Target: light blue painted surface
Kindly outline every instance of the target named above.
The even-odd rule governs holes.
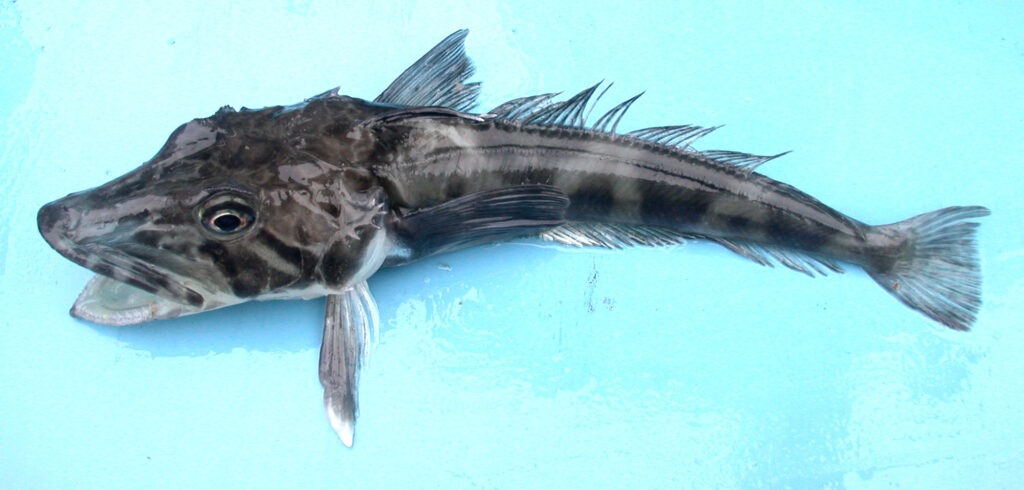
[[[1,137],[0,238],[0,477],[5,487],[336,487],[351,488],[580,487],[1014,487],[1024,472],[1024,328],[1024,210],[1021,182],[1024,172],[1024,9],[1018,2],[861,2],[858,6],[811,2],[763,5],[657,2],[634,7],[575,2],[420,2],[403,5],[334,6],[318,2],[165,2],[146,8],[124,1],[70,3],[6,1],[0,7],[0,115],[7,120]],[[947,332],[894,301],[861,272],[813,280],[789,271],[761,268],[705,243],[667,250],[577,251],[519,243],[475,249],[380,273],[371,281],[384,321],[382,340],[363,379],[356,448],[343,448],[324,420],[316,371],[323,301],[254,304],[124,330],[88,325],[65,314],[90,274],[50,251],[35,230],[35,211],[46,201],[107,181],[149,158],[178,124],[226,105],[257,107],[294,102],[340,84],[345,94],[371,98],[434,43],[461,26],[472,29],[467,46],[484,84],[483,110],[511,97],[549,91],[573,92],[604,78],[617,82],[608,97],[619,99],[648,90],[626,120],[629,128],[673,123],[728,124],[701,147],[766,152],[797,150],[763,170],[868,223],[890,222],[952,204],[983,204],[994,211],[981,228],[986,304],[973,333]]]

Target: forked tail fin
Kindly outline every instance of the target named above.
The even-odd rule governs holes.
[[[970,328],[981,305],[981,278],[975,233],[978,223],[964,221],[989,215],[989,210],[979,206],[950,207],[917,216],[897,223],[878,227],[879,229],[897,233],[906,237],[909,245],[890,269],[885,271],[867,270],[868,274],[879,284],[906,305],[951,328],[964,331]]]

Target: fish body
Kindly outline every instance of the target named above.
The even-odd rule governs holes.
[[[777,157],[726,151],[697,151],[692,143],[714,129],[687,125],[649,128],[620,135],[617,124],[639,95],[614,106],[591,123],[587,117],[603,94],[600,83],[558,103],[553,93],[515,99],[484,113],[471,112],[480,84],[468,82],[474,69],[462,49],[466,31],[457,31],[425,55],[372,101],[327,92],[298,104],[236,111],[230,107],[180,126],[150,161],[114,181],[49,203],[38,212],[38,226],[47,243],[66,257],[96,273],[72,308],[72,315],[98,323],[124,325],[191,314],[254,300],[327,297],[320,371],[329,421],[347,445],[352,445],[357,404],[358,374],[378,326],[377,309],[366,282],[376,271],[467,246],[534,236],[566,245],[618,248],[635,245],[668,245],[692,239],[708,239],[762,265],[780,264],[812,276],[843,271],[840,262],[859,266],[904,304],[953,329],[968,330],[980,306],[980,274],[972,219],[989,213],[983,206],[950,207],[889,225],[871,226],[842,214],[801,191],[756,172],[758,166]]]

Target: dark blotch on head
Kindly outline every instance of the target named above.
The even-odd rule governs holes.
[[[307,228],[303,223],[299,223],[295,229],[295,239],[297,244],[301,246],[308,246],[312,243],[312,238]]]
[[[256,281],[240,278],[237,280],[233,280],[230,282],[233,294],[240,298],[246,298],[256,296],[262,292],[262,285]]]
[[[198,251],[210,257],[215,266],[219,268],[228,280],[234,295],[240,298],[248,298],[294,284],[303,279],[292,274],[287,274],[274,267],[258,254],[242,243],[226,244],[208,242],[199,247]],[[316,262],[312,256],[304,256],[303,249],[288,245],[269,232],[263,231],[252,238],[275,251],[282,261],[307,269],[304,274],[309,277]]]
[[[114,269],[110,266],[106,264],[98,264],[91,269],[98,274],[109,277],[113,277],[114,273]]]
[[[346,186],[355,192],[360,193],[364,193],[376,185],[373,177],[368,170],[360,168],[354,168],[345,170],[343,176]]]
[[[340,216],[340,209],[334,204],[329,202],[319,204],[321,209],[326,213],[331,216],[336,218]]]
[[[154,248],[158,248],[162,237],[162,233],[152,230],[140,230],[133,233],[132,240],[139,244]]]
[[[209,256],[214,264],[229,278],[234,278],[238,276],[238,269],[228,255],[226,247],[220,243],[211,241],[203,244],[197,248],[199,252]]]
[[[117,223],[119,226],[127,224],[132,225],[140,223],[144,221],[149,218],[151,213],[148,209],[144,209],[144,210],[138,213],[123,216],[119,218]]]
[[[170,281],[166,276],[162,275],[158,275],[150,277],[151,282],[155,284],[160,288],[167,289],[170,285]]]
[[[273,250],[286,261],[294,265],[298,266],[302,263],[303,259],[301,251],[298,247],[291,246],[285,243],[269,231],[263,231],[257,236],[260,240]]]
[[[204,298],[198,293],[191,290],[187,290],[185,296],[185,300],[191,305],[195,307],[201,307],[204,302]]]
[[[338,287],[345,283],[353,271],[357,270],[364,255],[364,249],[368,244],[368,240],[347,241],[343,240],[333,243],[324,256],[320,266],[320,273],[327,286]]]

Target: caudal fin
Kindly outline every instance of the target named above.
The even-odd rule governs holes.
[[[951,328],[964,331],[970,328],[981,305],[981,278],[975,234],[978,223],[964,221],[989,215],[989,210],[979,206],[950,207],[924,214],[896,223],[879,227],[881,231],[895,232],[906,237],[909,245],[890,269],[882,271],[867,270],[868,274],[879,284],[906,305]]]

